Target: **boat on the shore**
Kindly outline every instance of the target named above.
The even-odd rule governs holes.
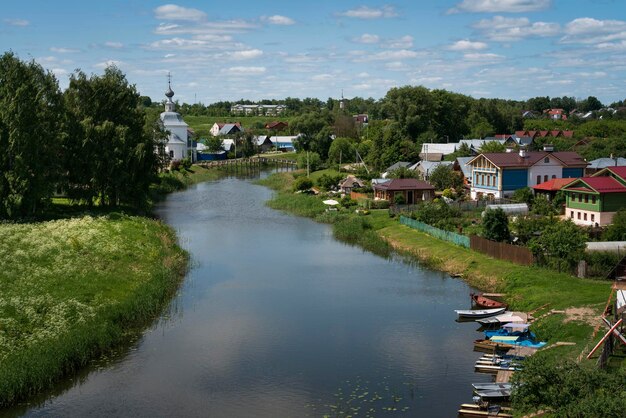
[[[488,309],[495,308],[502,308],[507,306],[505,303],[491,299],[482,295],[478,293],[470,293],[470,296],[475,305],[479,307]]]
[[[498,405],[494,405],[486,406],[474,404],[462,404],[458,412],[458,418],[475,418],[488,417],[509,418],[513,417],[511,408],[507,407],[503,407]]]
[[[471,310],[455,310],[455,313],[458,315],[459,319],[477,319],[484,318],[500,314],[504,312],[506,308],[502,307],[500,308],[489,309]]]
[[[490,317],[477,320],[480,324],[486,327],[509,323],[526,323],[526,315],[518,312],[505,311],[502,314]]]

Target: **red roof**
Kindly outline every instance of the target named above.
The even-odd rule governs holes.
[[[406,178],[404,179],[392,179],[391,181],[380,184],[373,185],[374,189],[385,190],[390,191],[413,190],[435,190],[434,186],[427,182],[411,178]]]
[[[549,132],[550,131],[544,130],[543,131],[539,131],[539,133],[540,137],[544,137],[548,136]]]
[[[287,127],[288,125],[288,123],[287,122],[279,121],[274,121],[266,124],[265,127],[267,129],[273,129],[279,127]]]
[[[609,166],[611,167],[607,167],[607,169],[623,179],[626,180],[626,166]]]
[[[562,131],[563,136],[568,138],[572,138],[574,133],[574,131],[570,130],[566,130]]]
[[[556,178],[532,187],[532,188],[536,190],[547,191],[556,191],[560,190],[564,186],[576,180],[573,178]]]
[[[585,177],[578,179],[578,180],[583,182],[590,187],[595,191],[599,193],[626,193],[626,186],[623,185],[618,181],[612,177],[601,177]],[[567,190],[592,191],[583,186],[581,187],[571,187],[573,188],[566,187]]]

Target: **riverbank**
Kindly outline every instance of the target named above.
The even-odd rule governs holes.
[[[175,234],[167,225],[147,217],[133,216],[96,207],[89,210],[82,205],[75,205],[58,198],[43,221],[0,224],[0,407],[10,405],[51,387],[60,378],[73,373],[93,359],[126,342],[139,333],[158,316],[176,291],[187,269],[188,255],[178,246]],[[159,182],[152,186],[153,201],[162,200],[167,194],[203,181],[216,180],[223,174],[194,165],[191,169],[161,175]]]
[[[476,252],[441,240],[399,224],[397,220],[389,218],[386,210],[372,212],[366,217],[349,212],[339,213],[325,212],[325,206],[318,197],[296,194],[291,191],[293,176],[289,173],[280,173],[260,182],[278,192],[268,203],[270,207],[333,224],[333,230],[337,238],[359,245],[364,241],[370,244],[362,246],[380,254],[385,252],[376,250],[386,246],[426,266],[460,277],[472,286],[487,292],[506,292],[506,301],[513,310],[532,311],[548,304],[537,316],[551,309],[564,312],[549,315],[534,324],[533,328],[539,339],[552,343],[558,341],[568,341],[576,344],[545,351],[546,355],[574,359],[595,339],[594,330],[599,324],[599,316],[604,308],[610,291],[610,282],[581,279],[562,273],[542,268],[521,266],[502,260],[497,260]],[[349,229],[348,239],[341,233]]]
[[[60,377],[73,373],[76,369],[137,333],[160,313],[178,287],[186,269],[187,254],[177,246],[174,232],[161,222],[141,217],[112,214],[98,217],[87,216],[44,222],[0,225],[0,406],[6,406],[50,387]]]

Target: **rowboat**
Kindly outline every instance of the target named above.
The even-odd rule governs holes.
[[[484,326],[498,325],[504,323],[524,323],[526,322],[525,318],[514,312],[507,311],[499,315],[490,317],[478,320],[479,323]]]
[[[476,305],[480,307],[488,309],[493,308],[497,308],[506,307],[506,304],[486,297],[481,294],[474,293],[470,293],[471,298]]]
[[[513,384],[509,383],[475,383],[471,385],[475,391],[504,390],[511,390]]]
[[[488,417],[509,418],[513,417],[511,409],[506,407],[493,406],[486,408],[479,405],[471,404],[462,404],[458,412],[458,416],[461,418],[475,418]]]
[[[478,339],[480,340],[475,340],[474,345],[474,351],[477,351],[490,353],[496,351],[507,351],[512,348],[515,348],[515,344],[497,342],[486,339]]]
[[[509,399],[511,394],[511,388],[507,389],[483,390],[475,390],[474,393],[478,396],[484,401],[497,400],[504,401]]]
[[[475,319],[484,318],[500,314],[504,312],[506,308],[502,307],[500,308],[489,309],[473,310],[455,310],[455,312],[459,318],[470,319]]]

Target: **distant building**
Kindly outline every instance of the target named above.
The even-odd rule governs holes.
[[[271,116],[278,115],[282,113],[286,110],[286,105],[275,105],[255,104],[249,105],[237,104],[232,106],[231,107],[231,113],[241,115],[266,115]]]
[[[280,121],[272,121],[274,122],[269,122],[265,124],[265,129],[276,131],[281,131],[287,128],[288,126],[288,122]]]
[[[355,124],[363,126],[363,125],[367,125],[369,123],[369,119],[367,114],[356,114],[358,115],[353,115],[353,119],[355,123]]]
[[[210,131],[211,135],[215,136],[224,135],[229,135],[234,134],[238,132],[243,132],[243,128],[240,122],[220,123],[216,122],[211,128]]]
[[[375,199],[380,200],[388,200],[392,205],[396,203],[396,196],[401,195],[405,204],[415,204],[422,201],[433,200],[435,187],[428,182],[406,177],[405,179],[393,179],[387,182],[373,185]]]
[[[194,163],[196,160],[196,149],[197,145],[193,140],[193,132],[185,122],[180,114],[175,111],[175,103],[171,100],[175,93],[171,88],[171,84],[168,80],[168,89],[165,94],[167,101],[165,104],[165,111],[160,114],[160,124],[164,130],[168,132],[167,141],[164,147],[165,157],[171,161],[177,161],[189,157]]]

